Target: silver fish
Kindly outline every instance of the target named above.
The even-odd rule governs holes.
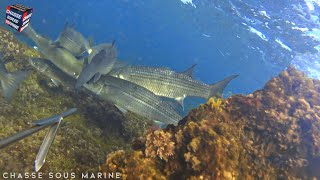
[[[16,90],[21,82],[28,76],[29,72],[30,71],[20,71],[11,73],[7,71],[3,63],[1,61],[0,63],[0,79],[2,90],[2,94],[6,101],[10,101],[12,98],[13,94]]]
[[[172,106],[163,100],[147,89],[143,87],[125,80],[114,77],[106,75],[101,77],[99,81],[95,83],[86,84],[85,87],[95,93],[102,98],[111,102],[117,106],[121,110],[127,110],[136,113],[149,119],[162,122],[168,124],[172,124],[176,125],[182,118],[175,110]]]
[[[148,90],[140,86],[130,82],[121,79],[106,75],[104,75],[95,83],[91,83],[83,85],[83,89],[87,90],[102,99],[110,102],[116,105],[118,109],[123,112],[130,111],[145,117],[149,119],[163,122],[167,124],[176,124],[182,118],[167,102],[163,101],[157,96]],[[72,81],[76,82],[76,79],[65,75],[60,69],[55,66],[50,62],[39,59],[29,59],[33,66],[38,70],[40,69],[42,73],[51,79],[55,79],[56,81],[63,82],[67,84],[67,86],[73,86]]]
[[[103,75],[108,73],[111,71],[116,60],[117,52],[113,44],[110,48],[107,48],[102,50],[94,56],[91,62],[84,67],[77,80],[76,86],[74,86],[78,89],[86,83],[91,79],[93,78],[93,82],[96,82],[100,77],[103,73]]]
[[[48,39],[36,33],[30,24],[22,33],[35,42],[38,48],[38,50],[43,56],[43,58],[49,60],[64,72],[70,76],[76,78],[78,77],[80,72],[81,72],[82,66],[82,62],[78,61],[71,53],[63,48],[59,48],[56,46],[52,44],[51,40]]]
[[[75,85],[75,79],[69,76],[64,72],[58,68],[51,62],[47,60],[40,58],[30,58],[29,60],[29,64],[38,71],[43,74],[47,76],[53,82],[59,86],[60,85],[62,85],[68,87],[74,87]]]
[[[104,49],[112,48],[112,43],[102,43],[104,44],[100,44],[92,47],[91,50],[92,50],[86,58],[87,58],[88,63],[90,63],[95,55],[99,52]],[[118,59],[117,60],[114,64],[113,67],[113,69],[123,67],[125,67],[127,64]],[[79,60],[83,62],[84,62],[85,57],[81,59]]]
[[[165,97],[172,98],[176,100],[183,106],[183,102],[184,98],[188,96],[199,97],[207,99],[211,97],[219,94],[221,95],[224,89],[230,81],[239,75],[234,75],[226,78],[223,80],[213,84],[209,85],[199,81],[192,78],[192,72],[194,65],[192,67],[181,73],[176,72],[167,68],[152,67],[138,66],[128,66],[112,70],[109,75],[123,79],[134,83],[144,87],[148,89],[157,95]]]
[[[75,30],[73,26],[71,26],[67,23],[66,22],[64,29],[57,40],[53,43],[55,45],[59,47],[62,47],[69,51],[72,55],[76,56],[76,57],[81,55],[85,53],[85,52],[90,53],[91,53],[92,50],[91,50],[89,41],[79,32]]]
[[[113,47],[113,43],[102,43],[104,44],[100,44],[92,47],[91,51],[88,56],[88,62],[90,63],[94,56],[102,50],[105,49],[109,49]]]

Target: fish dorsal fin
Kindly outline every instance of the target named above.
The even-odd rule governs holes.
[[[69,27],[69,23],[66,21],[64,25],[64,30],[68,28]]]
[[[115,43],[115,41],[114,39],[111,45],[111,49],[114,45]]]
[[[73,29],[75,29],[76,24],[74,19],[73,21],[72,19],[72,22],[70,23],[65,24],[68,25],[66,27]]]
[[[179,103],[183,110],[184,112],[184,104],[183,103],[186,96],[185,95],[182,97],[178,97],[174,99]]]
[[[92,36],[88,37],[88,41],[87,39],[89,47],[90,48],[94,46],[94,40]],[[90,53],[89,52],[89,54],[90,54]]]
[[[194,67],[198,64],[193,64],[193,65],[181,73],[182,74],[186,75],[190,77],[194,77],[193,76]]]

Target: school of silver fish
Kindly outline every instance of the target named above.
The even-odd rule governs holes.
[[[182,72],[177,72],[168,68],[147,66],[137,66],[131,65],[119,60],[115,41],[111,43],[106,43],[93,46],[93,42],[88,40],[79,32],[73,27],[67,24],[57,40],[53,41],[39,34],[29,25],[22,33],[35,43],[39,52],[43,55],[42,58],[29,59],[30,64],[37,70],[44,74],[57,85],[60,84],[73,87],[78,90],[84,90],[114,104],[122,112],[130,111],[152,120],[161,122],[165,124],[172,124],[177,125],[182,118],[177,109],[168,98],[176,100],[184,109],[183,101],[187,97],[197,97],[205,99],[215,96],[221,96],[225,88],[237,75],[233,75],[215,83],[211,84],[206,84],[193,78],[193,73],[194,65]],[[7,84],[16,84],[22,80],[25,76],[26,72],[19,72],[16,74],[6,74],[4,68],[0,68],[0,78],[3,89],[5,89]],[[9,99],[12,94],[4,93],[4,97]],[[11,80],[5,80],[10,76]]]

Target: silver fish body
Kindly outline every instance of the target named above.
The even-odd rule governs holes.
[[[77,78],[82,68],[82,62],[78,61],[70,52],[62,48],[58,48],[57,46],[53,45],[49,39],[43,37],[38,34],[32,28],[30,24],[23,32],[26,36],[35,42],[38,48],[39,52],[43,55],[44,59],[45,59],[49,60],[64,72],[70,76],[73,77]]]
[[[84,86],[94,92],[101,97],[113,103],[117,106],[132,112],[136,113],[149,119],[159,121],[168,124],[176,124],[183,118],[171,106],[153,93],[147,89],[131,82],[114,77],[108,75],[101,77],[97,83],[87,84]]]
[[[100,44],[92,47],[92,49],[88,56],[88,62],[90,63],[94,56],[102,50],[104,49],[108,49],[113,48],[113,47],[112,43],[102,43],[104,44]]]
[[[151,120],[155,120],[169,124],[178,124],[176,123],[183,118],[167,103],[153,93],[146,89],[140,86],[125,80],[106,75],[104,75],[95,83],[84,84],[83,88],[94,94],[100,98],[104,100],[108,101],[114,104],[119,108],[127,110],[145,117]],[[44,61],[40,59],[31,59],[30,61],[35,69],[39,71],[48,77],[64,84],[68,86],[72,87],[76,80],[76,78],[71,78],[70,76],[66,76],[61,70],[52,63],[48,61]]]
[[[30,58],[28,63],[38,71],[49,78],[53,81],[58,83],[67,87],[74,87],[75,85],[75,78],[73,77],[68,76],[67,74],[58,68],[51,62],[47,60],[45,60],[41,58]]]
[[[76,87],[77,88],[79,88],[86,83],[92,78],[94,77],[94,82],[96,82],[100,77],[100,76],[108,73],[112,70],[113,66],[116,61],[116,57],[117,53],[116,48],[113,46],[109,47],[111,48],[106,48],[95,54],[91,62],[84,67],[79,76],[77,80]]]
[[[70,26],[67,22],[64,28],[64,29],[57,40],[57,41],[54,42],[55,45],[62,47],[69,51],[72,55],[77,56],[79,56],[86,52],[90,52],[91,50],[88,40],[79,32],[74,29],[74,27]]]
[[[109,75],[123,79],[134,83],[144,87],[148,89],[157,95],[175,99],[177,100],[182,99],[188,96],[199,97],[207,99],[218,94],[221,94],[228,83],[238,75],[231,76],[219,82],[209,85],[195,79],[183,73],[179,73],[174,71],[167,68],[152,67],[138,66],[127,66],[122,68],[114,69]]]
[[[104,44],[100,44],[92,47],[91,49],[91,53],[89,53],[88,58],[88,62],[90,63],[95,55],[99,52],[104,49],[112,48],[112,43],[102,43]],[[117,60],[114,64],[113,67],[113,69],[123,67],[125,67],[127,64],[123,62],[118,59]],[[80,61],[85,61],[82,59],[80,59]]]

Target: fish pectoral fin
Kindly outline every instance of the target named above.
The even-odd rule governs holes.
[[[4,79],[2,81],[1,79],[1,84],[3,92],[3,97],[4,95],[5,100],[10,101],[14,92],[15,92],[21,82],[28,76],[29,72],[30,71],[20,71],[12,73],[7,73]]]
[[[176,110],[178,110],[179,108],[179,111],[181,107],[182,108],[180,103],[174,99],[173,99],[166,97],[161,96],[161,98],[160,96],[161,100],[168,104],[173,108]]]
[[[158,121],[154,120],[154,122],[153,120],[154,124],[158,126],[159,128],[164,129],[168,124]]]
[[[91,79],[87,81],[86,84],[93,84],[94,82],[94,76],[90,78]]]
[[[87,55],[86,52],[83,52],[78,55],[73,56],[79,61],[83,61],[83,63],[86,57],[87,59]]]
[[[58,80],[52,79],[51,78],[51,82],[57,87],[59,87],[61,85],[60,82],[56,81]]]
[[[181,73],[182,74],[187,75],[185,76],[193,77],[193,75],[194,67],[198,64],[193,64],[193,65]]]
[[[61,48],[62,47],[59,41],[54,41],[56,42],[53,42],[50,44],[56,47]]]
[[[102,74],[98,72],[98,73],[95,74],[93,78],[93,82],[95,83],[96,82],[100,79],[101,75]]]
[[[186,96],[185,95],[182,97],[178,97],[174,99],[179,103],[183,110],[184,112],[184,104],[183,103]]]
[[[114,105],[124,114],[126,114],[128,111],[125,109],[117,105]]]

